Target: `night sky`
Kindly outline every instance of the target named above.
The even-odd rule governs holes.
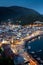
[[[41,14],[43,14],[43,0],[0,0],[0,6],[20,6],[33,9],[37,11]]]

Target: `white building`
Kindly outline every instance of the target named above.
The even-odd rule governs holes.
[[[36,24],[43,24],[43,22],[37,21],[33,22]]]

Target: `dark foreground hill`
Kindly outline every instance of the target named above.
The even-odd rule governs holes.
[[[43,21],[43,16],[41,15],[37,12],[35,10],[22,7],[17,6],[13,6],[11,7],[0,7],[0,24],[2,20],[3,21],[9,22],[6,20],[10,19],[14,24],[18,23],[19,24],[27,24],[32,23],[37,20],[38,21]]]

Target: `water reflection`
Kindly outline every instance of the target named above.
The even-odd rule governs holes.
[[[41,36],[39,37],[30,43],[28,42],[30,41],[26,42],[26,43],[25,47],[28,53],[29,53],[41,64],[39,65],[43,64],[43,36]]]

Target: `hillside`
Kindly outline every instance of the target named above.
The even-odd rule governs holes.
[[[12,6],[10,7],[0,7],[0,24],[2,20],[3,21],[5,21],[9,22],[6,20],[10,19],[11,19],[11,20],[14,24],[18,23],[19,24],[24,24],[22,25],[32,23],[37,20],[39,21],[43,21],[43,16],[39,15],[41,14],[35,11],[35,10],[22,7],[16,6]]]

